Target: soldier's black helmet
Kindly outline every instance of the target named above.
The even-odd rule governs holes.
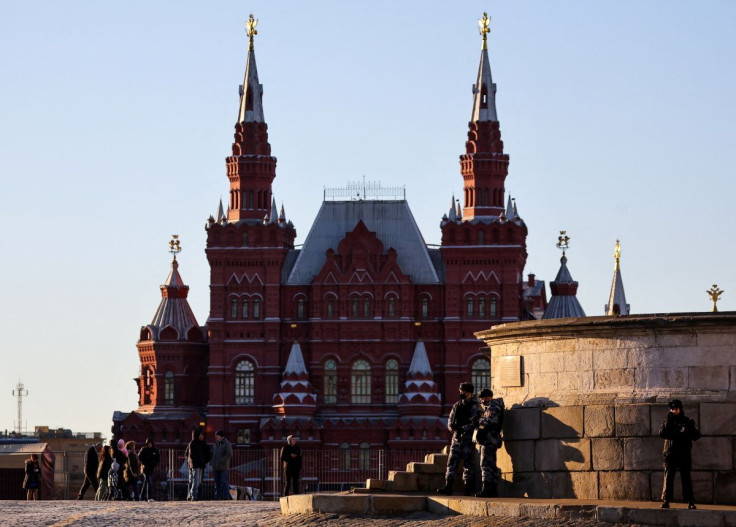
[[[493,393],[490,389],[486,388],[479,393],[478,398],[483,399],[481,398],[489,397],[493,397]]]
[[[460,391],[471,393],[471,394],[474,393],[474,385],[468,382],[462,382],[459,387]]]
[[[683,405],[682,401],[678,399],[674,399],[674,400],[669,401],[668,406],[672,409],[678,408],[681,410],[683,409]]]

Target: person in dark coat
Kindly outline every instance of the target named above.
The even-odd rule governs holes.
[[[97,471],[99,463],[99,456],[102,449],[102,443],[99,442],[90,446],[85,453],[84,458],[84,481],[79,491],[77,500],[83,500],[85,494],[88,488],[92,487],[95,495],[98,488],[98,484]]]
[[[463,480],[465,485],[464,494],[470,497],[475,491],[475,476],[474,472],[475,448],[472,439],[473,432],[478,423],[480,413],[477,401],[473,396],[475,386],[467,381],[459,385],[459,394],[460,400],[453,405],[448,421],[448,429],[453,433],[445,477],[445,486],[436,491],[441,494],[452,495],[455,476],[461,458],[463,462]]]
[[[674,481],[676,470],[680,471],[682,485],[683,499],[687,501],[689,509],[695,509],[694,496],[690,471],[691,471],[692,461],[691,457],[692,443],[700,438],[700,432],[693,420],[685,416],[682,402],[676,399],[668,402],[670,410],[659,431],[659,436],[665,440],[663,448],[665,476],[662,496],[663,502],[661,508],[669,508],[673,497]]]
[[[475,441],[480,447],[480,461],[482,477],[482,489],[475,497],[498,497],[497,487],[500,477],[500,471],[497,466],[497,451],[502,445],[501,432],[505,408],[503,398],[493,398],[493,392],[486,388],[481,391],[479,395],[482,412],[479,419],[478,426],[474,434]]]
[[[195,429],[192,433],[192,440],[187,447],[187,457],[189,472],[189,482],[187,500],[196,502],[199,498],[199,488],[201,484],[205,467],[210,459],[210,450],[207,444],[204,440],[204,432],[200,429]]]
[[[285,482],[283,496],[288,496],[291,487],[292,494],[299,494],[299,481],[302,464],[302,456],[300,447],[296,444],[298,439],[292,435],[287,436],[287,444],[282,448],[280,457],[282,462],[285,476]]]
[[[127,455],[128,453],[125,447],[125,440],[121,438],[117,442],[112,438],[110,442],[111,450],[111,454],[114,460],[118,465],[118,492],[114,494],[122,497],[124,499],[129,499],[126,490],[126,486],[124,476],[125,465],[127,464]]]
[[[125,447],[128,452],[128,456],[126,464],[124,468],[124,474],[126,493],[126,499],[130,498],[136,501],[140,501],[140,495],[138,485],[141,473],[139,459],[135,449],[135,442],[130,441],[125,444]]]
[[[24,467],[25,474],[22,487],[26,491],[26,500],[38,500],[39,490],[41,483],[41,471],[37,454],[33,453],[25,462]]]
[[[98,501],[106,500],[108,496],[108,486],[107,484],[108,474],[113,462],[112,452],[112,448],[106,445],[102,449],[99,459],[97,474],[96,474],[98,482],[98,488],[94,499]]]
[[[215,432],[215,442],[212,448],[211,464],[215,486],[215,500],[231,500],[229,481],[230,460],[233,454],[232,446],[226,438],[224,430],[219,430]]]
[[[138,456],[141,463],[141,467],[145,478],[141,494],[141,499],[149,501],[152,499],[151,497],[154,486],[154,478],[153,476],[155,469],[160,463],[160,453],[151,438],[147,438],[145,442],[145,446],[141,449]]]

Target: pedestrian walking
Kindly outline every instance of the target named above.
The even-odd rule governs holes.
[[[674,480],[676,471],[679,470],[682,484],[683,499],[688,502],[688,509],[696,509],[691,477],[692,457],[691,459],[692,442],[698,440],[701,434],[694,421],[685,416],[682,400],[674,399],[668,403],[670,409],[659,431],[659,436],[665,440],[663,450],[665,475],[662,496],[663,502],[661,508],[669,508],[673,498]]]
[[[125,446],[125,440],[121,438],[118,440],[111,439],[110,443],[111,447],[111,454],[117,467],[117,477],[115,478],[117,489],[109,489],[113,496],[124,499],[129,499],[125,496],[127,495],[124,474],[125,467],[127,462],[128,452]],[[110,484],[110,479],[108,473],[108,487]]]
[[[98,501],[107,500],[109,491],[108,486],[108,475],[114,460],[111,453],[113,449],[106,444],[102,449],[99,459],[97,474],[98,486],[94,499]]]
[[[295,494],[300,494],[299,483],[300,473],[302,465],[302,455],[300,447],[297,444],[297,437],[290,434],[287,438],[287,443],[281,450],[281,460],[283,465],[285,481],[283,495],[287,497],[290,493]]]
[[[189,471],[187,501],[199,501],[199,488],[201,484],[205,467],[210,460],[210,451],[208,446],[204,440],[204,431],[198,428],[192,431],[192,439],[187,447],[187,459]]]
[[[26,492],[26,500],[38,500],[39,490],[41,483],[41,471],[37,454],[33,453],[25,462],[24,467],[25,474],[22,487]]]
[[[479,417],[479,409],[477,401],[474,397],[474,385],[468,382],[462,382],[459,387],[459,401],[453,405],[448,420],[448,429],[453,432],[445,477],[445,486],[436,490],[439,494],[452,495],[455,476],[460,460],[464,461],[463,466],[464,495],[471,496],[475,491],[475,476],[474,472],[475,448],[472,439],[473,432],[478,423]]]
[[[149,501],[152,501],[152,494],[154,487],[154,472],[160,461],[160,451],[156,448],[152,438],[147,438],[144,446],[139,453],[138,456],[141,463],[141,467],[144,477],[143,486],[141,492],[141,499]]]
[[[232,446],[226,438],[224,430],[219,430],[215,432],[215,442],[212,448],[211,463],[213,473],[215,488],[215,500],[231,500],[229,489],[229,476],[230,460],[232,456]]]
[[[135,442],[130,441],[125,444],[125,447],[128,452],[127,462],[123,472],[125,481],[125,493],[126,499],[132,499],[135,501],[140,501],[140,496],[138,484],[139,482],[141,473],[140,468],[140,462],[135,449]]]
[[[102,449],[102,443],[98,442],[87,449],[84,456],[84,481],[78,493],[77,500],[83,500],[86,492],[88,488],[92,487],[93,491],[93,499],[98,487],[97,471],[99,464],[99,456]]]
[[[481,407],[481,414],[478,422],[478,426],[474,433],[474,442],[480,446],[480,460],[482,479],[482,489],[475,497],[498,497],[497,487],[500,477],[500,471],[497,466],[497,451],[502,445],[501,433],[504,414],[504,402],[502,398],[493,399],[493,392],[489,389],[483,389],[479,395]]]

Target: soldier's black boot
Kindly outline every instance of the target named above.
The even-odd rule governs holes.
[[[475,492],[475,486],[474,481],[467,481],[465,482],[464,491],[464,496],[473,496]]]
[[[437,489],[436,491],[438,494],[445,495],[449,496],[452,495],[454,483],[454,480],[451,478],[447,479],[446,480],[445,486]]]
[[[494,485],[484,482],[482,488],[482,490],[478,493],[474,495],[477,497],[481,497],[485,498],[498,497],[498,493]]]

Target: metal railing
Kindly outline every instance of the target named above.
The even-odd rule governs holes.
[[[319,493],[344,491],[353,488],[365,487],[367,478],[386,479],[390,470],[406,470],[407,464],[414,461],[423,461],[426,454],[436,452],[432,450],[419,451],[378,449],[368,450],[302,450],[303,459],[300,482],[301,493]],[[234,449],[229,472],[229,482],[232,488],[237,488],[238,499],[258,499],[275,500],[280,497],[283,487],[283,473],[279,449],[268,449],[255,451]],[[184,449],[160,449],[161,461],[154,471],[150,497],[158,501],[186,500],[188,470]],[[75,453],[55,452],[56,459],[54,479],[55,485],[55,499],[75,499],[84,479],[83,473],[76,470],[70,471],[70,459],[80,454]],[[214,495],[214,483],[211,467],[207,465],[200,493],[201,499],[211,499]],[[12,486],[15,482],[20,490],[23,476],[23,457],[18,457],[19,474],[3,476],[17,481],[0,481],[1,486]],[[86,499],[92,498],[92,491],[88,489]]]

